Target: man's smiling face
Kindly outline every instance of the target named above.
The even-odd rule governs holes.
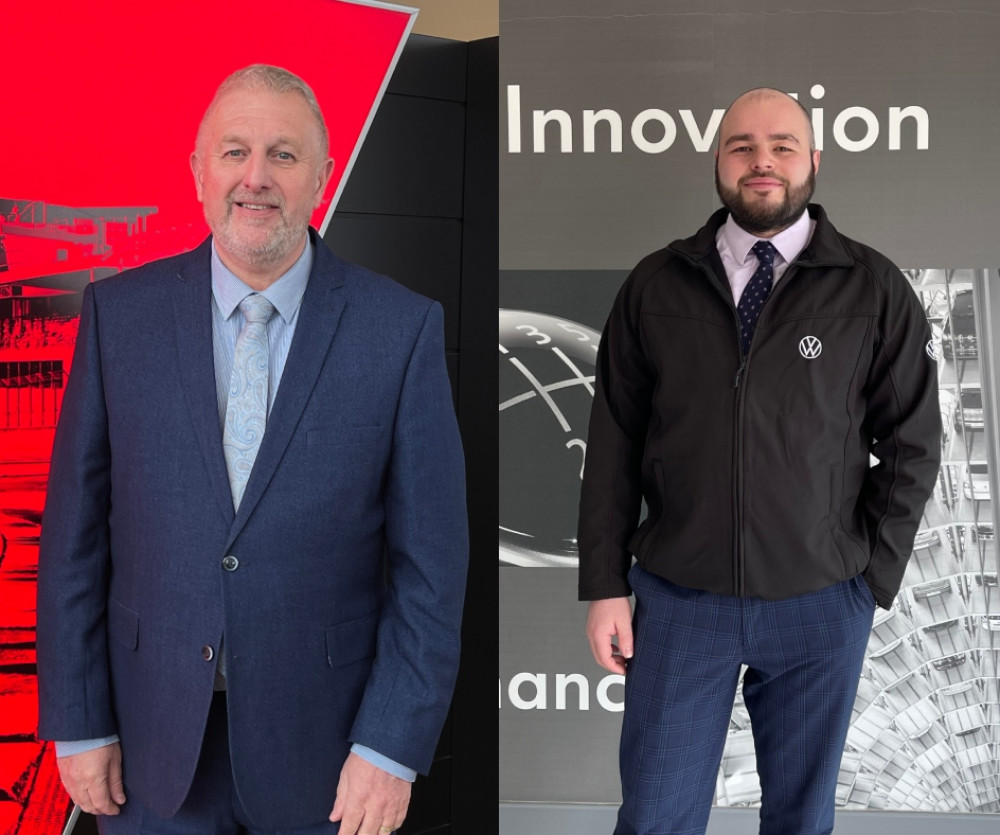
[[[287,270],[305,247],[310,216],[320,203],[334,165],[321,145],[321,131],[303,96],[295,92],[276,94],[265,89],[237,87],[224,93],[214,104],[200,132],[191,163],[198,195],[222,261],[240,277],[269,277],[271,281]]]
[[[720,129],[720,141],[716,159],[716,187],[723,204],[729,209],[738,225],[757,236],[769,237],[789,226],[801,215],[813,194],[820,153],[811,149],[811,129],[806,115],[794,100],[780,93],[767,91],[752,91],[736,101],[727,112]]]

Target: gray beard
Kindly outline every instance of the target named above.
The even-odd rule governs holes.
[[[234,233],[228,219],[216,228],[212,228],[212,232],[224,251],[229,252],[250,264],[260,267],[267,267],[278,263],[297,247],[307,233],[308,224],[299,228],[283,225],[274,231],[263,243],[251,245]]]

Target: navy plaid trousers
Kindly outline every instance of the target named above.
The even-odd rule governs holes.
[[[623,794],[615,835],[701,835],[706,829],[741,668],[744,663],[743,697],[751,719],[762,797],[760,834],[765,835],[817,835],[832,832],[838,772],[875,608],[875,600],[860,575],[822,590],[778,601],[731,597],[679,587],[635,565],[628,576],[635,595],[635,650],[627,671],[620,760]]]

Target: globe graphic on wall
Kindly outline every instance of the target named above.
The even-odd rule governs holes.
[[[501,309],[499,313],[499,425],[500,475],[499,558],[502,563],[523,566],[576,566],[578,561],[576,534],[580,487],[586,452],[587,431],[594,390],[594,373],[600,334],[587,326],[559,317],[530,311]]]

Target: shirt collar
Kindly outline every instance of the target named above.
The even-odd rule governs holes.
[[[302,254],[288,270],[265,290],[261,293],[271,302],[287,324],[294,317],[305,291],[313,261],[313,245],[308,240]],[[255,291],[241,280],[224,265],[219,257],[214,240],[212,242],[211,275],[213,296],[224,319],[228,320],[243,299]]]
[[[811,237],[814,224],[811,220],[807,211],[803,211],[802,215],[791,226],[768,239],[775,248],[785,263],[792,263],[807,245]],[[745,264],[753,247],[760,239],[740,227],[730,214],[721,230],[721,235],[729,249],[738,263]]]

